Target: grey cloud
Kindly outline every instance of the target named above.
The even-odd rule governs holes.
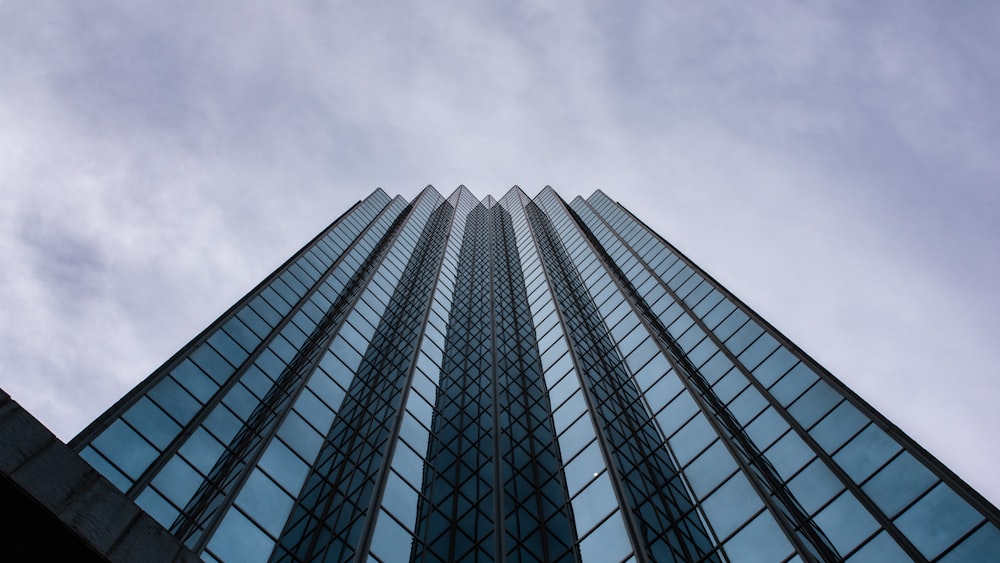
[[[0,306],[7,321],[0,326],[0,384],[66,439],[148,373],[343,210],[377,186],[411,197],[428,182],[447,192],[462,182],[480,196],[501,194],[515,182],[533,194],[549,183],[568,196],[601,187],[666,236],[993,500],[1000,496],[991,474],[999,445],[992,431],[1000,422],[988,401],[998,391],[990,341],[1000,332],[997,259],[999,122],[991,107],[1000,83],[994,66],[996,7],[951,7],[943,14],[933,5],[854,7],[839,3],[757,2],[743,6],[710,2],[562,5],[526,1],[498,7],[448,3],[350,5],[336,2],[232,3],[94,1],[83,4],[53,0],[0,4],[0,220]]]

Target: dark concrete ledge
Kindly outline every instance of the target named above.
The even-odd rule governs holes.
[[[198,557],[144,512],[0,389],[0,503],[7,521],[0,529],[0,553],[9,561],[33,560],[143,562],[200,561]]]

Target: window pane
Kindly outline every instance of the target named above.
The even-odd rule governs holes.
[[[942,482],[919,501],[900,516],[896,521],[898,527],[927,558],[934,558],[982,520],[983,517]]]
[[[937,479],[933,474],[910,454],[904,451],[874,476],[862,488],[889,517],[893,517],[917,497],[933,485]]]
[[[848,553],[878,528],[877,522],[871,515],[850,492],[845,492],[817,515],[814,520],[840,553]]]
[[[273,549],[273,541],[256,526],[235,508],[231,508],[207,547],[218,559],[226,561],[238,561],[250,563],[267,561]]]
[[[763,512],[725,544],[724,548],[732,563],[771,563],[782,560],[792,552],[792,546],[769,512]]]
[[[723,539],[744,523],[762,506],[762,502],[745,477],[741,474],[737,473],[703,503],[703,508],[719,537]]]

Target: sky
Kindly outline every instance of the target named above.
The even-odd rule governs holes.
[[[763,0],[752,2],[419,2],[256,1],[0,0],[0,386],[65,441],[168,358],[343,211],[376,188],[411,198],[428,183],[446,194],[463,183],[479,196],[500,196],[516,183],[532,196],[549,184],[567,199],[602,189],[665,237],[985,496],[1000,505],[997,338],[1000,333],[1000,127],[999,2],[870,2]]]

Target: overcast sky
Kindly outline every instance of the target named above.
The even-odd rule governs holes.
[[[500,7],[471,7],[470,3],[289,1],[1,0],[0,14],[0,385],[65,441],[73,436],[343,211],[377,187],[412,198],[427,183],[447,194],[462,182],[479,196],[500,196],[516,183],[532,196],[549,183],[567,199],[602,188],[662,234],[986,496],[1000,504],[997,338],[1000,333],[1000,110],[1000,2],[506,2]]]

